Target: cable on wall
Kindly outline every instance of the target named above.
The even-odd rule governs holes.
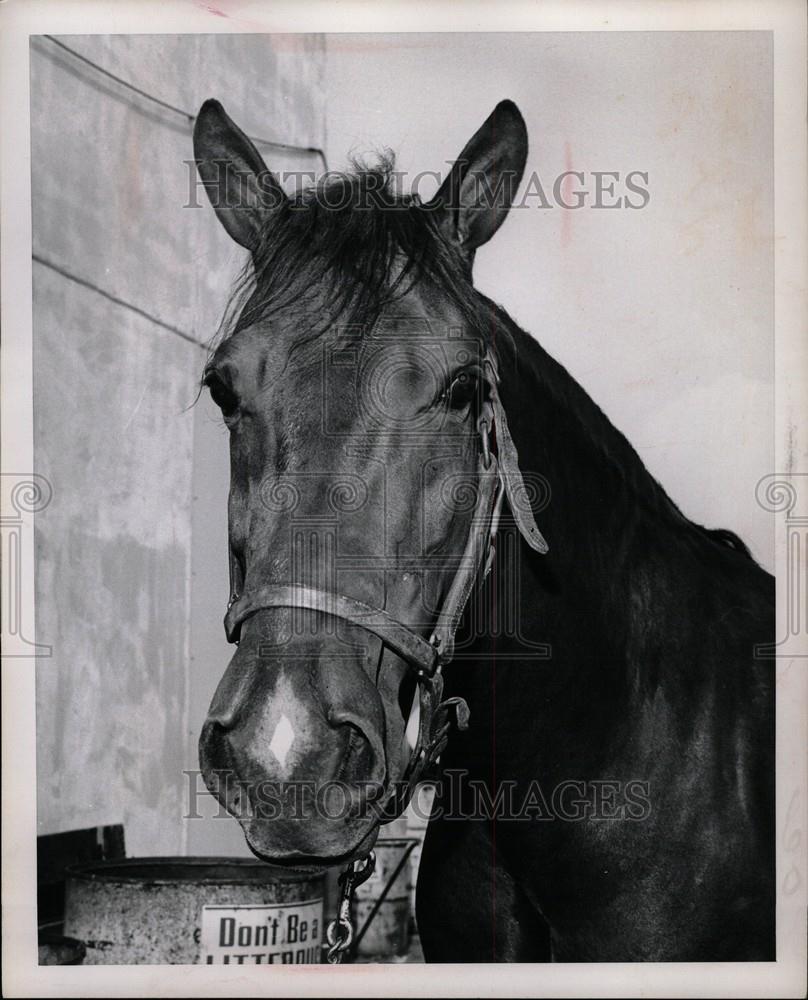
[[[33,261],[53,271],[63,277],[89,290],[145,319],[149,322],[175,335],[187,342],[208,352],[209,346],[185,331],[157,317],[143,309],[111,293],[35,252],[32,256]]]
[[[196,116],[149,93],[115,74],[77,51],[52,35],[46,34],[42,36],[75,59],[86,65],[142,98],[185,119],[192,126]],[[310,146],[299,146],[265,139],[258,137],[250,136],[251,140],[258,145],[288,153],[299,154],[316,155],[321,161],[324,172],[328,171],[327,161],[324,152],[320,147]]]
[[[130,311],[187,342],[207,351],[209,346],[185,331],[164,321],[145,310],[111,293],[34,251],[32,258],[38,264]],[[191,127],[196,119],[194,115],[138,87],[108,70],[51,35],[46,34],[41,36],[72,57],[145,100],[184,119]],[[252,141],[258,145],[292,154],[316,155],[321,161],[324,171],[328,171],[327,161],[323,150],[318,147],[293,145],[251,136]]]

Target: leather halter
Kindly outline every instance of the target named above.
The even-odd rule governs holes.
[[[448,711],[454,706],[459,729],[467,728],[469,710],[462,699],[456,698],[440,703],[443,687],[442,668],[453,659],[455,634],[464,610],[481,570],[483,581],[490,572],[502,506],[505,498],[520,532],[532,549],[544,555],[549,548],[535,523],[518,463],[518,458],[498,392],[499,375],[490,349],[483,358],[483,376],[489,388],[489,399],[484,403],[476,425],[481,440],[477,471],[478,493],[464,552],[428,640],[384,610],[347,596],[301,585],[268,585],[243,596],[237,592],[240,574],[231,552],[231,596],[224,622],[228,642],[238,644],[241,625],[250,616],[264,609],[283,607],[317,611],[362,627],[407,662],[419,681],[420,715],[417,741],[404,776],[405,789],[398,805],[403,809],[424,769],[436,760],[445,747],[449,730]]]

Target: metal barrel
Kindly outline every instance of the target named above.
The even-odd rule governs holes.
[[[204,857],[147,857],[77,865],[67,869],[64,933],[85,943],[85,964],[315,964],[322,962],[324,878],[321,874],[291,873],[248,858]]]
[[[354,906],[354,919],[358,934],[356,954],[359,959],[374,958],[378,959],[402,957],[407,954],[410,942],[411,888],[412,879],[410,857],[417,841],[412,838],[380,838],[374,848],[376,862],[373,874],[368,880],[357,888]]]

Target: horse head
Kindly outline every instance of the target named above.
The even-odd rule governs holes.
[[[237,648],[216,691],[200,739],[200,762],[208,787],[240,821],[251,849],[263,859],[294,865],[336,864],[363,855],[373,844],[381,821],[395,817],[423,766],[439,754],[448,726],[441,679],[462,607],[484,563],[503,497],[509,500],[525,537],[540,551],[544,545],[528,509],[521,512],[515,496],[519,473],[497,390],[496,360],[484,300],[471,286],[473,252],[496,232],[506,216],[523,171],[527,150],[526,126],[515,104],[503,101],[471,139],[430,203],[392,192],[389,166],[332,178],[290,199],[248,138],[214,101],[207,101],[197,117],[194,136],[197,167],[217,216],[230,236],[250,252],[236,321],[209,357],[203,377],[230,433],[229,526],[232,592],[225,628]]]

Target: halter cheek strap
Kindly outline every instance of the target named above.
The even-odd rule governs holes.
[[[482,568],[487,576],[496,535],[495,512],[497,521],[503,491],[496,456],[487,449],[487,460],[485,451],[479,456],[477,474],[477,499],[465,548],[457,571],[450,585],[443,603],[430,640],[431,644],[439,651],[441,664],[446,664],[453,658],[455,635],[467,602]],[[481,434],[482,440],[487,440],[489,431],[487,427]],[[479,424],[484,425],[484,414],[480,416]]]
[[[400,815],[412,797],[416,786],[426,770],[435,763],[447,744],[451,725],[450,710],[455,707],[457,727],[462,731],[468,727],[469,711],[464,699],[454,698],[441,702],[444,684],[441,667],[453,659],[455,634],[465,607],[482,567],[484,580],[492,565],[495,539],[504,492],[499,477],[496,457],[484,443],[479,460],[477,476],[478,493],[468,537],[458,570],[448,590],[430,639],[430,645],[438,657],[436,670],[430,675],[418,674],[419,715],[416,741],[401,782],[392,788],[385,801],[377,805],[378,811],[390,815],[390,803],[395,804],[394,815]],[[487,441],[488,429],[482,431],[482,440]]]

